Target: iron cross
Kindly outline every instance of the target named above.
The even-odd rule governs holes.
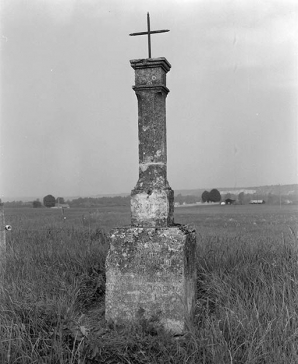
[[[151,31],[150,28],[150,20],[149,11],[147,14],[147,32],[141,32],[128,34],[131,36],[146,35],[148,35],[148,53],[150,59],[151,57],[151,34],[161,33],[168,32],[170,31],[168,30],[159,30]]]

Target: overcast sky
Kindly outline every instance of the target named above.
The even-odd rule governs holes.
[[[236,187],[298,183],[297,80],[297,40],[298,34],[297,1],[281,0],[157,0],[145,1],[135,0],[1,0],[1,184],[0,197],[58,195],[63,197],[128,192],[137,184],[138,170],[137,99],[131,87],[134,83],[134,72],[128,60],[147,57],[147,40],[145,36],[129,37],[128,33],[146,31],[146,12],[150,11],[151,29],[170,29],[169,33],[152,35],[152,57],[166,57],[173,67],[167,75],[167,85],[170,90],[167,101],[168,180],[173,189]]]

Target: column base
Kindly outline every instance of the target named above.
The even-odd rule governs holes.
[[[195,258],[196,246],[196,240],[195,231],[184,225],[164,228],[144,228],[134,227],[113,229],[110,235],[111,239],[111,246],[106,261],[106,319],[111,320],[115,323],[135,323],[141,318],[149,320],[153,318],[166,329],[176,334],[183,334],[189,327],[193,321],[196,302],[196,262]]]
[[[168,188],[152,189],[145,190],[137,189],[132,190],[131,195],[131,225],[138,227],[165,227],[169,226],[174,225],[174,192],[169,186]]]

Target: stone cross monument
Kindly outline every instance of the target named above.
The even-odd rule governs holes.
[[[5,269],[6,261],[6,232],[4,210],[4,204],[3,204],[0,199],[0,283],[1,287],[3,284]]]
[[[135,71],[135,86],[133,86],[138,102],[139,165],[139,178],[136,186],[131,193],[131,226],[113,229],[110,234],[111,242],[110,248],[106,261],[106,319],[116,323],[135,322],[141,319],[154,320],[175,334],[182,334],[192,322],[196,301],[196,240],[195,231],[187,226],[183,226],[174,223],[174,193],[167,180],[166,112],[166,98],[169,90],[166,86],[166,75],[172,66],[164,57],[153,58],[130,60],[131,66]],[[147,29],[150,36],[150,22]]]

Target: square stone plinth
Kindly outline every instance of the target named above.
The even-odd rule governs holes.
[[[106,319],[117,323],[134,322],[141,318],[149,319],[154,318],[166,328],[176,334],[181,334],[187,330],[193,319],[196,302],[196,240],[195,231],[185,226],[175,226],[164,228],[142,228],[138,227],[120,228],[112,230],[110,235],[111,239],[110,249],[106,261]]]

